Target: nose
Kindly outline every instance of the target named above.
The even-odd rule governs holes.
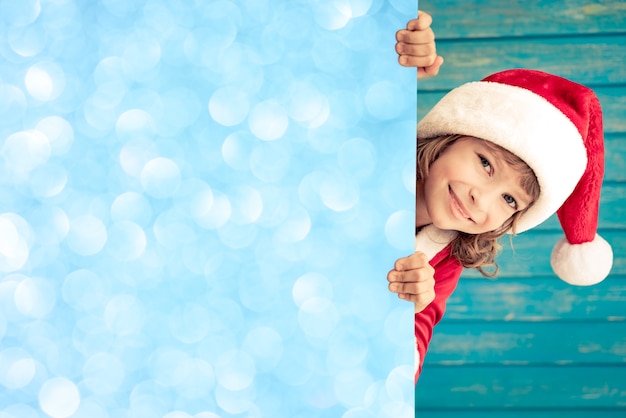
[[[474,216],[478,217],[485,214],[488,208],[491,203],[491,199],[493,192],[488,186],[475,186],[469,189],[469,196],[473,210],[475,214]]]
[[[470,198],[471,202],[473,206],[478,208],[482,200],[481,197],[482,194],[478,187],[473,187],[469,190]]]

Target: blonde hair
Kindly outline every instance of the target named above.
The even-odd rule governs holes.
[[[477,269],[483,276],[492,277],[497,273],[498,268],[495,258],[501,247],[498,240],[510,230],[514,235],[518,219],[526,212],[539,197],[540,189],[535,174],[527,164],[513,153],[491,142],[483,140],[485,145],[500,157],[521,176],[521,186],[530,197],[532,201],[526,208],[513,214],[503,225],[495,230],[480,234],[470,234],[459,232],[451,244],[452,255],[456,257],[464,267]],[[428,176],[430,165],[451,145],[465,135],[445,135],[437,137],[424,139],[418,138],[417,155],[417,182],[424,181]],[[486,271],[484,267],[493,267],[491,271]]]

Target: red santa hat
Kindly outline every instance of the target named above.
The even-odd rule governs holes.
[[[604,170],[604,150],[601,105],[591,89],[566,79],[539,71],[520,69],[514,69],[490,75],[481,81],[464,84],[445,95],[418,124],[418,139],[448,134],[460,134],[488,140],[514,153],[528,164],[536,175],[540,188],[540,197],[519,220],[517,232],[522,232],[540,224],[556,212],[566,236],[555,245],[551,258],[552,268],[562,280],[575,285],[590,285],[602,281],[611,271],[613,256],[610,245],[597,234],[599,202]]]

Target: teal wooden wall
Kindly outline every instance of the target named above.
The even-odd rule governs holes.
[[[612,245],[615,257],[611,275],[601,284],[585,288],[568,286],[552,273],[549,263],[551,248],[562,233],[556,218],[552,218],[536,229],[513,238],[513,250],[504,239],[505,248],[500,259],[501,272],[497,279],[487,279],[467,270],[449,303],[446,316],[436,329],[416,392],[416,417],[439,418],[461,415],[465,418],[562,417],[626,418],[626,2],[579,0],[553,1],[504,1],[420,0],[420,8],[433,14],[439,52],[446,59],[439,76],[419,83],[418,118],[451,88],[506,68],[523,67],[548,71],[592,87],[597,93],[603,105],[606,142],[606,173],[601,203],[600,232]]]

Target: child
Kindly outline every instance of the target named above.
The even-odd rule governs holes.
[[[399,259],[388,275],[389,289],[415,305],[416,377],[417,382],[433,329],[443,316],[447,299],[454,290],[464,267],[475,268],[489,276],[483,267],[494,266],[499,237],[507,233],[519,233],[538,225],[556,212],[566,237],[557,243],[551,257],[553,270],[564,281],[577,285],[596,284],[608,275],[612,265],[612,251],[610,245],[596,233],[600,192],[604,169],[602,118],[600,104],[592,90],[569,80],[539,71],[514,69],[490,75],[481,81],[464,84],[445,95],[418,124],[416,203],[416,252],[408,257]],[[415,62],[415,56],[404,61]]]

